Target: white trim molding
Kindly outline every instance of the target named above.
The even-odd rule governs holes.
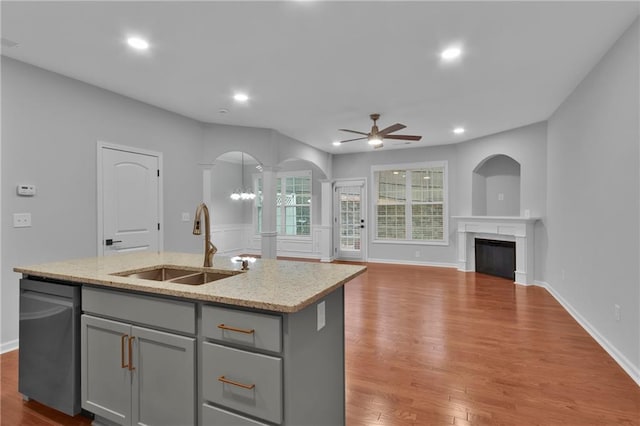
[[[613,345],[587,320],[547,282],[535,281],[535,285],[542,287],[548,291],[556,300],[578,323],[620,366],[640,388],[640,367],[636,366],[627,358]]]
[[[530,285],[534,284],[534,224],[539,218],[480,216],[452,216],[458,221],[458,270],[468,272],[475,271],[475,237],[480,234],[490,235],[496,239],[507,239],[504,237],[514,237],[516,245],[516,261],[515,284]]]
[[[419,261],[401,260],[383,259],[374,258],[370,258],[365,261],[368,263],[396,264],[399,265],[424,266],[432,267],[453,268],[457,268],[458,265],[455,263],[437,262]]]
[[[20,340],[16,339],[6,342],[2,343],[0,346],[0,354],[4,354],[4,353],[12,351],[19,348],[19,341]]]

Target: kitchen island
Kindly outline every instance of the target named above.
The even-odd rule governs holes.
[[[344,425],[344,284],[366,270],[363,266],[256,259],[247,272],[229,258],[216,256],[210,268],[202,268],[202,255],[176,253],[136,253],[109,257],[81,259],[15,268],[27,280],[80,285],[82,290],[81,343],[81,407],[94,414],[96,424],[237,425]]]

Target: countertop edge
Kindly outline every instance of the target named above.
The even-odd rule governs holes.
[[[210,302],[282,313],[293,313],[298,312],[311,305],[363,273],[368,269],[365,265],[352,265],[363,267],[352,274],[338,281],[332,285],[294,305],[264,302],[248,299],[242,299],[205,294],[183,293],[178,290],[138,285],[134,282],[121,282],[83,276],[78,276],[53,272],[45,272],[27,267],[14,267],[13,271],[27,276],[44,278],[88,285],[101,288],[135,292],[153,295],[166,296],[200,302]]]

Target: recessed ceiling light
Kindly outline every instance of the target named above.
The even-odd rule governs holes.
[[[234,95],[234,100],[238,101],[239,102],[244,102],[248,101],[249,97],[244,93],[237,93],[235,94]]]
[[[463,134],[465,131],[466,130],[462,127],[457,127],[453,129],[453,133],[458,134]]]
[[[145,40],[141,38],[137,37],[131,37],[127,39],[127,43],[133,48],[140,50],[144,50],[149,48],[149,43]]]
[[[441,58],[445,60],[452,60],[457,58],[461,55],[462,51],[459,47],[451,47],[446,49],[441,52]]]
[[[335,146],[340,146],[342,143],[339,141],[334,141],[333,144]]]

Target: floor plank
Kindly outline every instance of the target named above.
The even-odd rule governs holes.
[[[452,269],[396,265],[368,264],[369,271],[347,284],[345,313],[347,426],[462,425],[640,425],[640,389],[609,356],[543,288],[516,286],[509,281],[480,274],[458,272]],[[90,420],[81,416],[71,418],[32,401],[24,402],[17,390],[18,351],[0,355],[1,386],[0,425],[88,425]]]

